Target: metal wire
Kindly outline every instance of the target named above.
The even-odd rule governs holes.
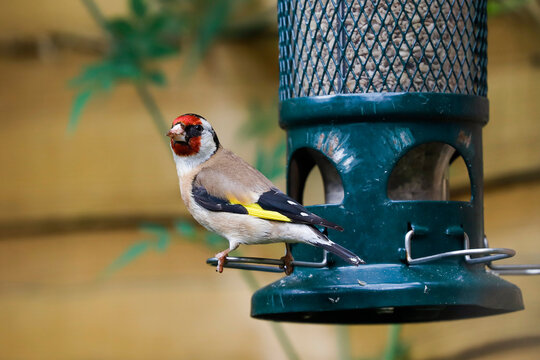
[[[406,263],[409,265],[414,265],[431,262],[450,257],[464,256],[466,263],[471,264],[485,263],[491,271],[500,275],[540,275],[540,264],[514,265],[493,265],[492,262],[497,260],[512,257],[517,253],[512,249],[504,248],[489,248],[487,237],[484,237],[484,248],[469,248],[470,245],[469,238],[466,232],[463,233],[464,241],[464,249],[446,252],[418,258],[412,258],[411,253],[411,240],[415,234],[413,229],[405,234],[405,241]],[[280,259],[253,257],[227,257],[224,267],[237,269],[279,273],[284,272],[284,262]],[[296,267],[319,268],[324,268],[328,266],[328,252],[324,250],[322,262],[310,262],[293,260],[292,265]],[[218,262],[217,257],[207,259],[206,263],[212,266],[217,266]],[[485,255],[477,258],[472,258],[471,255]]]
[[[247,270],[281,273],[285,271],[284,266],[285,265],[283,261],[279,259],[252,257],[227,257],[223,267]],[[323,260],[320,262],[310,262],[293,260],[292,263],[293,267],[323,268],[328,266],[328,253],[325,249],[323,252]],[[218,262],[217,258],[214,257],[207,259],[206,263],[213,266],[217,266]]]
[[[500,275],[540,275],[540,264],[532,265],[534,264],[512,265],[493,265],[490,263],[486,264],[490,270]]]
[[[405,234],[405,242],[406,260],[407,264],[412,265],[436,261],[444,258],[460,256],[464,256],[465,260],[468,264],[489,263],[489,262],[505,258],[511,257],[515,255],[515,251],[507,248],[475,248],[473,249],[469,248],[469,238],[466,232],[463,233],[464,239],[464,249],[446,252],[419,258],[413,259],[411,255],[411,241],[415,231],[411,229]],[[471,255],[486,255],[478,258],[471,258]]]
[[[490,263],[487,263],[488,268],[493,272],[500,275],[540,275],[540,264],[526,264],[504,265],[494,265]],[[484,236],[484,246],[489,248],[488,240],[486,236]]]

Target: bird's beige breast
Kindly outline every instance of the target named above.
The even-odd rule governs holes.
[[[195,172],[191,172],[187,174],[179,177],[179,185],[180,189],[181,197],[188,210],[188,211],[192,212],[193,208],[192,186],[195,175]]]

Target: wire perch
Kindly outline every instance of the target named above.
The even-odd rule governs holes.
[[[254,257],[226,257],[226,261],[223,267],[230,268],[257,271],[281,273],[285,271],[284,267],[285,263],[279,259]],[[322,262],[311,262],[294,260],[291,264],[295,267],[324,268],[328,266],[328,252],[324,249]],[[217,266],[218,262],[217,258],[214,257],[207,259],[206,263],[213,266]]]

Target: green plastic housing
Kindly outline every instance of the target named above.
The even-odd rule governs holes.
[[[463,256],[439,260],[431,263],[412,265],[405,264],[404,236],[412,228],[419,231],[411,246],[412,257],[419,257],[463,249],[463,231],[469,235],[471,248],[483,247],[482,128],[488,119],[488,101],[484,97],[449,94],[361,94],[289,99],[281,103],[281,126],[287,130],[289,171],[288,184],[290,193],[298,192],[290,186],[299,180],[290,177],[304,176],[291,173],[296,154],[305,152],[306,148],[319,153],[335,167],[342,182],[344,197],[340,203],[308,207],[314,212],[344,227],[344,232],[329,230],[329,237],[362,257],[368,265],[351,266],[329,253],[330,267],[321,269],[297,267],[292,274],[259,290],[253,295],[251,314],[255,318],[285,321],[327,323],[389,323],[460,319],[515,311],[523,308],[521,293],[518,287],[486,271],[484,264],[468,265]],[[463,158],[469,171],[472,197],[470,202],[454,201],[392,201],[387,196],[388,178],[399,159],[417,145],[438,142],[452,145]],[[292,246],[294,259],[304,261],[320,261],[323,255],[320,249],[301,244]],[[302,172],[308,171],[314,160]]]
[[[311,206],[310,210],[344,227],[345,232],[329,231],[329,238],[359,255],[368,263],[356,268],[329,254],[329,267],[318,269],[297,267],[292,274],[259,290],[253,295],[251,313],[254,318],[286,321],[330,323],[391,323],[458,319],[503,313],[523,309],[520,289],[486,270],[485,264],[469,264],[463,255],[410,266],[406,261],[405,236],[412,228],[416,232],[411,242],[411,257],[416,258],[464,249],[464,233],[468,235],[471,249],[484,247],[483,200],[482,127],[488,122],[489,106],[487,98],[487,0],[388,0],[374,1],[354,0],[332,1],[278,0],[280,87],[280,125],[287,131],[288,151],[288,193],[300,202],[308,172],[317,164],[321,172],[325,188],[325,205]],[[471,201],[448,201],[444,193],[444,165],[448,166],[450,151],[437,158],[437,149],[449,149],[462,156],[469,172],[471,191]],[[322,250],[306,245],[292,245],[295,260],[321,261]],[[414,196],[415,189],[399,186],[402,179],[415,171],[419,190],[443,180],[423,197]],[[416,171],[413,162],[429,159],[437,166]],[[401,168],[399,159],[414,159]],[[391,177],[397,167],[399,176]],[[400,190],[390,194],[389,187]]]

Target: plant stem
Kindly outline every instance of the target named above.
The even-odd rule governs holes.
[[[168,129],[165,124],[165,120],[156,102],[150,93],[147,86],[144,82],[139,82],[136,86],[137,93],[151,117],[155,126],[158,131],[160,136],[162,137],[166,144],[168,144],[168,139],[165,135]]]
[[[271,322],[272,328],[282,348],[286,355],[289,360],[298,360],[299,358],[292,344],[283,327],[280,323],[275,322]]]
[[[107,24],[105,18],[101,12],[99,8],[93,0],[81,0],[82,2],[86,7],[91,16],[93,17],[96,22],[104,31],[108,33]]]
[[[242,271],[241,274],[244,280],[250,289],[251,291],[255,291],[259,289],[260,286],[259,285],[257,280],[253,274],[251,272],[247,271]]]
[[[274,322],[270,322],[271,326],[274,333],[277,339],[286,355],[289,360],[298,360],[299,358],[295,349],[290,339],[287,335],[281,323]],[[260,286],[256,278],[251,272],[247,271],[241,271],[242,276],[244,280],[252,291],[258,290]]]
[[[160,135],[165,135],[167,129],[165,120],[156,102],[150,93],[145,82],[141,81],[136,84],[136,89],[139,96],[151,117]],[[107,22],[101,11],[94,1],[95,0],[81,0],[90,14],[96,22],[104,31],[108,36],[109,30],[107,26]],[[163,136],[166,145],[168,143],[167,139]]]
[[[395,360],[397,355],[399,346],[399,338],[401,329],[401,325],[392,324],[389,328],[389,332],[387,344],[384,351],[382,359],[385,360]]]
[[[343,325],[338,325],[336,331],[337,331],[338,353],[338,359],[343,360],[351,360],[352,358],[349,326]]]

